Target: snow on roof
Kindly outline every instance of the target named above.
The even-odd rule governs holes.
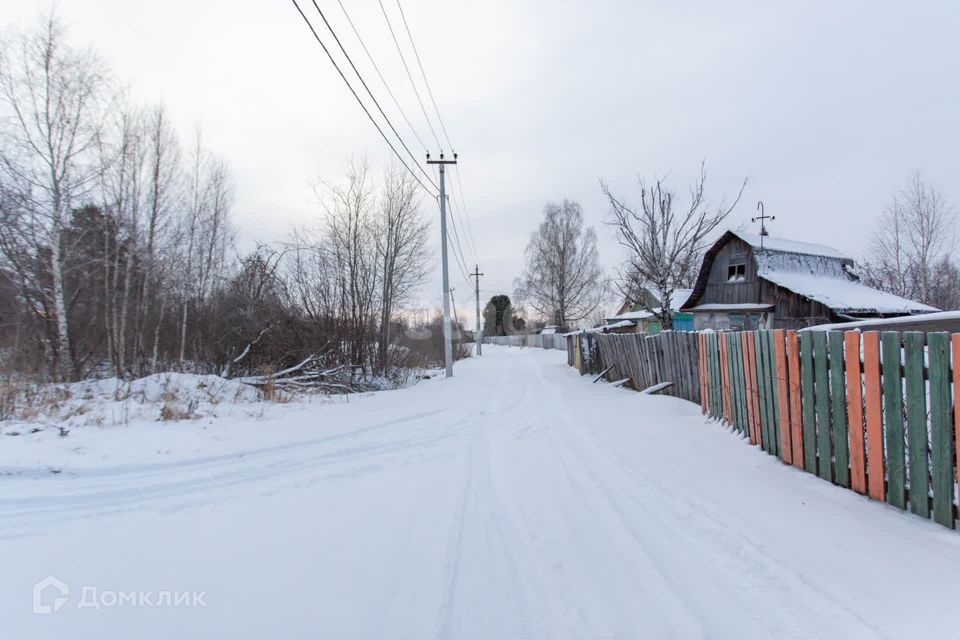
[[[829,246],[790,240],[770,236],[766,236],[762,238],[763,248],[771,251],[822,256],[839,259],[850,260],[848,256]],[[731,230],[732,233],[743,241],[755,248],[761,248],[761,239],[760,235]]]
[[[683,306],[693,293],[693,289],[683,288],[685,289],[675,289],[672,295],[671,304],[672,311],[679,311],[682,306]]]
[[[693,312],[718,311],[766,311],[772,309],[774,305],[770,304],[750,303],[708,303],[689,308],[686,310]]]
[[[760,269],[759,276],[784,288],[821,303],[835,311],[848,313],[869,312],[892,314],[899,313],[903,314],[932,312],[938,309],[869,287],[855,281],[836,277],[826,277],[822,274],[799,271],[780,271]]]
[[[656,314],[646,310],[640,310],[634,311],[627,312],[606,318],[606,322],[611,322],[623,320],[638,320],[647,319],[652,317]],[[658,313],[660,312],[660,308],[658,307],[654,309]]]
[[[908,322],[912,330],[921,331],[925,330],[923,324],[943,323],[950,321],[960,321],[960,310],[927,313],[920,316],[914,316],[907,319],[903,317],[875,318],[852,322],[816,325],[801,330],[806,331],[848,330],[860,328],[880,328],[886,325],[903,325]]]
[[[671,296],[671,311],[675,313],[680,312],[681,308],[691,296],[693,289],[689,289],[685,288],[681,289],[673,289]],[[655,314],[645,309],[640,309],[635,311],[629,311],[605,318],[608,322],[620,320],[639,320],[652,318]],[[655,307],[654,310],[657,314],[661,312],[661,307]]]

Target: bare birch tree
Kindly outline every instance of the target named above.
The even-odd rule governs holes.
[[[71,209],[95,188],[101,169],[95,154],[103,125],[104,104],[111,86],[105,69],[99,58],[90,51],[73,48],[66,43],[64,29],[53,13],[31,31],[14,33],[4,41],[0,53],[0,105],[3,111],[0,129],[0,176],[18,218],[8,237],[17,251],[26,251],[35,258],[43,257],[49,284],[41,287],[53,319],[54,337],[51,347],[53,369],[62,377],[73,376],[67,297],[64,286],[66,254],[61,238]]]
[[[880,216],[868,249],[864,269],[864,279],[867,284],[903,297],[941,308],[949,308],[952,302],[938,275],[950,273],[948,268],[945,273],[942,266],[951,264],[956,246],[955,217],[950,207],[937,189],[923,180],[919,171],[914,171],[906,187],[894,194],[890,204]]]
[[[379,271],[374,214],[376,201],[373,181],[365,161],[350,162],[345,180],[341,183],[328,182],[317,185],[316,190],[325,213],[323,224],[324,237],[325,265],[334,279],[336,315],[342,318],[346,326],[347,357],[353,363],[369,362],[369,349],[374,329],[374,312],[378,295]]]
[[[705,163],[701,163],[700,175],[689,188],[689,202],[681,207],[677,201],[677,193],[666,184],[665,178],[657,178],[651,183],[640,178],[640,207],[631,207],[613,193],[602,180],[601,187],[610,204],[612,220],[608,223],[616,229],[619,244],[627,250],[627,258],[616,286],[627,300],[643,304],[646,310],[655,315],[665,330],[672,327],[671,308],[675,289],[693,284],[703,254],[714,233],[739,203],[748,180],[744,179],[732,204],[709,205],[705,192],[706,174]],[[659,306],[650,304],[641,293],[643,288],[648,288],[659,297]]]
[[[548,203],[543,209],[543,221],[532,234],[525,251],[526,271],[515,283],[515,297],[525,302],[532,310],[562,328],[587,318],[602,301],[604,285],[597,247],[596,231],[592,228],[585,228],[582,210],[579,203],[565,199],[560,203]]]
[[[384,178],[378,214],[374,229],[380,265],[380,311],[377,352],[379,370],[383,372],[388,366],[391,322],[396,308],[422,283],[429,272],[427,243],[429,226],[423,219],[419,206],[417,183],[409,174],[391,166]]]

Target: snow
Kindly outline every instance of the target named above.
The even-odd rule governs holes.
[[[773,305],[769,304],[747,303],[707,303],[686,309],[692,312],[721,311],[768,311],[772,309]]]
[[[809,327],[801,330],[806,331],[850,330],[864,327],[875,328],[881,328],[885,325],[902,325],[905,321],[917,326],[911,330],[924,331],[923,323],[938,323],[948,321],[960,321],[960,310],[934,312],[906,318],[902,316],[898,316],[887,318],[872,319],[843,323],[825,324]]]
[[[770,251],[829,257],[844,260],[851,260],[846,255],[829,246],[791,240],[766,235],[762,240],[763,248]],[[753,234],[731,229],[731,233],[751,246],[758,249],[761,247],[761,238],[760,234]]]
[[[955,603],[960,570],[960,535],[787,466],[701,416],[698,407],[674,398],[637,393],[579,376],[558,351],[487,346],[482,356],[457,363],[455,378],[427,380],[408,390],[381,392],[319,404],[287,403],[259,418],[239,415],[173,423],[131,422],[125,426],[77,428],[67,437],[2,438],[0,483],[0,618],[7,638],[459,638],[815,638],[952,637],[956,634]],[[203,591],[205,606],[112,606],[77,608],[86,585],[104,593]],[[71,587],[65,606],[49,616],[31,613],[31,586],[51,574]],[[29,465],[9,444],[32,447]],[[145,455],[167,438],[173,451]]]
[[[821,274],[799,271],[777,271],[766,269],[760,269],[759,276],[796,293],[821,303],[836,311],[844,313],[870,312],[883,313],[918,313],[938,311],[936,308],[872,288],[851,280],[825,276]]]
[[[655,314],[646,310],[639,310],[635,311],[626,312],[606,318],[607,322],[612,322],[628,320],[639,320],[654,317]],[[659,313],[662,309],[658,307],[654,310]]]
[[[656,315],[645,309],[640,309],[635,311],[629,311],[612,316],[605,319],[608,322],[614,322],[622,320],[637,320],[648,319]],[[684,303],[689,299],[694,289],[675,289],[671,296],[671,310],[674,312],[679,312]],[[662,307],[655,307],[654,310],[657,314],[661,312]]]

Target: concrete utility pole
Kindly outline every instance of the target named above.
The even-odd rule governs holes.
[[[485,275],[479,271],[478,265],[475,265],[475,273],[469,274],[475,278],[476,310],[476,320],[475,337],[477,356],[482,355],[482,339],[480,313],[479,288],[479,277]]]
[[[426,163],[439,165],[441,225],[443,313],[444,353],[446,378],[453,377],[452,333],[451,329],[450,316],[448,262],[446,219],[445,166],[445,165],[457,163],[457,154],[453,153],[453,160],[445,160],[442,152],[439,160],[431,160],[428,152]]]

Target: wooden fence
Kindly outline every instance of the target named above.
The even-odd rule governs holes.
[[[546,349],[567,350],[567,345],[564,334],[520,334],[522,335],[499,336],[484,336],[483,341],[484,344],[492,344],[506,346],[543,348]]]
[[[639,391],[662,384],[670,383],[661,392],[697,403],[701,402],[699,334],[694,333],[669,331],[652,336],[641,334],[598,334],[600,369],[609,381],[627,380],[627,385]]]
[[[724,420],[770,454],[822,478],[952,528],[957,517],[955,499],[960,458],[956,443],[960,438],[960,334],[886,331],[770,331],[698,334],[701,407],[713,418]]]

